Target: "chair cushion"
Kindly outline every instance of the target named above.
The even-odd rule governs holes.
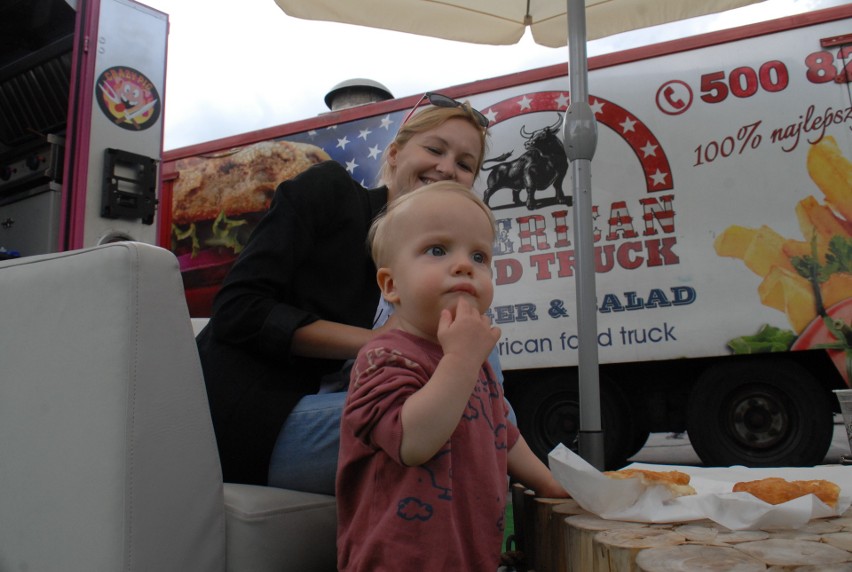
[[[269,487],[225,483],[225,503],[227,538],[228,570],[235,572],[280,572],[286,570],[329,572],[336,570],[336,506],[334,497],[330,496]],[[208,322],[209,318],[191,318],[193,330],[196,336]]]
[[[325,495],[260,486],[226,483],[224,491],[226,519],[228,567],[229,572],[281,572],[287,570],[297,570],[301,572],[332,572],[336,570],[336,508],[335,497]]]
[[[0,485],[0,570],[212,571],[225,569],[225,520],[221,474],[199,359],[192,332],[177,260],[169,251],[141,243],[124,242],[88,249],[0,262]]]

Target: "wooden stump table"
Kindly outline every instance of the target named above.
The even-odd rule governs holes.
[[[707,571],[742,572],[762,571],[773,572],[852,572],[852,509],[842,516],[815,520],[798,529],[733,531],[709,520],[680,523],[653,524],[606,520],[585,511],[571,499],[542,499],[527,497],[532,503],[527,507],[526,520],[528,537],[527,549],[537,572],[699,572]]]

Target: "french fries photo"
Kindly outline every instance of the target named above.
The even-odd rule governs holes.
[[[773,267],[758,287],[758,291],[762,304],[777,309],[785,313],[793,329],[799,334],[816,316],[815,303],[815,298],[809,282],[794,271],[778,267]]]
[[[813,196],[809,196],[798,203],[796,207],[796,213],[803,236],[808,237],[815,237],[817,242],[817,250],[820,259],[824,260],[830,240],[835,236],[850,236],[849,230],[827,205],[820,205]]]
[[[852,163],[843,155],[834,138],[828,136],[810,148],[807,159],[808,174],[826,198],[823,204],[814,195],[803,198],[795,207],[795,215],[802,234],[801,239],[785,237],[766,225],[754,229],[733,224],[716,237],[713,245],[718,256],[741,259],[750,270],[764,279],[758,287],[761,304],[784,312],[794,332],[799,335],[819,314],[821,310],[852,296]]]
[[[845,158],[833,137],[828,136],[810,149],[807,161],[808,172],[812,179],[824,194],[828,202],[843,216],[846,221],[852,221],[852,164]]]

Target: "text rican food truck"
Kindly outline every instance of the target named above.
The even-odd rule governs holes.
[[[852,308],[852,6],[842,7],[595,58],[590,61],[590,102],[599,126],[592,181],[602,417],[607,466],[618,466],[641,448],[650,432],[685,431],[705,465],[809,465],[822,462],[833,435],[834,389],[846,386],[849,374]],[[490,119],[491,143],[476,188],[493,210],[499,227],[494,252],[495,299],[489,315],[503,332],[498,345],[509,396],[528,441],[542,456],[559,442],[573,444],[578,428],[576,277],[569,167],[561,137],[561,123],[570,99],[565,66],[555,66],[436,91],[470,102]],[[355,180],[374,185],[383,150],[419,95],[342,109],[300,122],[168,152],[161,169],[163,179],[161,241],[179,256],[192,315],[207,316],[213,295],[255,222],[262,216],[279,181],[329,157],[344,164]]]

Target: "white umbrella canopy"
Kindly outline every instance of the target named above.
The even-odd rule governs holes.
[[[591,188],[591,163],[597,143],[597,123],[588,101],[586,41],[618,33],[724,11],[763,0],[357,0],[274,0],[285,13],[295,17],[360,25],[471,43],[502,45],[517,43],[529,27],[536,43],[551,47],[568,46],[570,101],[563,124],[563,142],[571,168],[574,230],[580,414],[579,454],[595,467],[604,470],[604,442],[601,424],[596,293]]]
[[[292,16],[307,19],[331,21],[399,31],[421,35],[480,44],[506,45],[518,43],[528,26],[535,42],[548,47],[558,47],[567,45],[568,29],[568,0],[293,0],[275,0],[283,11]],[[724,11],[754,3],[760,0],[585,0],[586,39],[591,40],[631,30]],[[579,5],[583,3],[570,0]]]

